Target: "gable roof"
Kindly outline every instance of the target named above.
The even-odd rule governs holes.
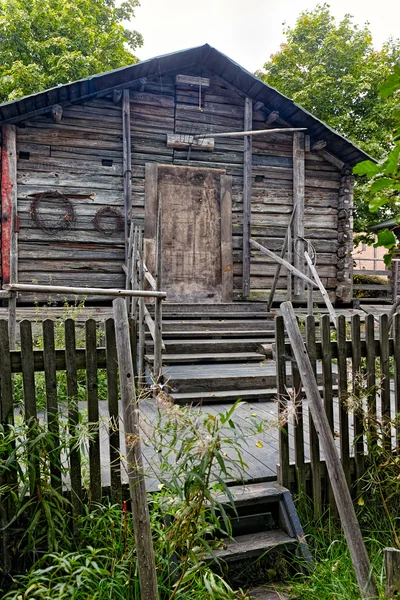
[[[128,87],[144,78],[158,77],[164,73],[196,66],[204,67],[236,88],[239,92],[257,102],[262,102],[269,111],[278,110],[280,117],[295,127],[305,127],[313,142],[323,139],[327,142],[326,149],[345,163],[352,166],[363,160],[372,158],[358,147],[271,86],[263,82],[224,54],[209,45],[205,45],[160,56],[111,71],[96,75],[74,82],[62,85],[0,105],[0,124],[18,122],[49,111],[54,104],[66,105],[109,93],[116,87]]]

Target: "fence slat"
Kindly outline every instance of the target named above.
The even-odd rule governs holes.
[[[338,389],[339,411],[340,450],[342,464],[345,476],[350,488],[350,449],[349,432],[348,399],[347,365],[346,348],[346,320],[344,315],[339,315],[337,321],[337,334],[338,356],[337,362],[338,366]]]
[[[10,346],[8,324],[7,320],[0,320],[0,422],[3,426],[5,432],[9,431],[9,424],[13,422],[13,396],[10,351]],[[0,526],[2,530],[0,551],[1,559],[1,567],[4,573],[9,573],[12,563],[10,549],[10,534],[6,527],[15,514],[15,504],[11,493],[0,494]],[[18,484],[16,467],[14,463],[0,478],[0,490],[4,485],[11,489],[16,490]],[[0,460],[10,459],[9,456],[0,456]],[[15,444],[12,444],[12,450],[15,451]]]
[[[287,399],[286,376],[285,338],[283,316],[276,316],[275,321],[276,360],[277,393],[278,397],[279,425],[279,448],[280,464],[278,476],[280,484],[285,487],[289,487],[289,431],[287,417]]]
[[[21,356],[25,417],[25,421],[28,427],[28,433],[30,448],[28,455],[29,462],[28,467],[28,471],[30,486],[30,494],[33,495],[37,489],[40,479],[40,472],[36,446],[35,441],[37,425],[36,397],[35,388],[34,359],[33,350],[32,323],[27,320],[21,320],[20,325]]]
[[[51,483],[52,487],[60,491],[62,487],[61,476],[60,451],[60,438],[58,412],[57,393],[57,382],[56,359],[55,348],[54,321],[47,319],[42,323],[43,337],[43,353],[46,395],[48,429],[50,436],[49,450],[50,462]]]
[[[321,474],[320,451],[318,436],[315,427],[310,410],[309,413],[310,451],[311,472],[312,494],[313,501],[314,515],[317,519],[320,515],[322,506],[322,489]],[[316,332],[315,317],[309,314],[306,319],[306,339],[307,349],[310,361],[315,377],[317,372],[316,359]]]
[[[120,446],[119,416],[118,397],[118,362],[114,319],[107,319],[105,323],[107,366],[108,409],[109,413],[109,441],[110,463],[110,475],[111,497],[112,503],[121,504],[122,498],[121,473]]]
[[[365,319],[365,330],[366,352],[366,378],[367,394],[368,416],[368,420],[372,423],[376,423],[376,387],[375,372],[376,362],[374,338],[375,338],[374,327],[374,318],[372,314],[368,314]],[[370,445],[375,441],[376,435],[373,425],[370,429],[369,441]]]
[[[88,414],[88,420],[90,433],[89,446],[89,464],[90,486],[90,493],[91,501],[96,502],[100,502],[102,497],[101,480],[100,449],[99,420],[98,388],[97,365],[97,356],[96,349],[97,345],[96,334],[96,321],[93,319],[88,319],[85,324],[86,354],[86,383]]]
[[[353,420],[354,418],[354,444],[355,466],[357,485],[358,492],[362,486],[360,479],[364,473],[365,467],[364,442],[364,438],[363,434],[364,430],[362,414],[363,407],[360,403],[362,396],[361,352],[361,342],[360,319],[360,315],[353,315],[351,319],[352,358],[352,392],[354,399]]]
[[[292,399],[295,409],[293,428],[294,434],[295,458],[295,462],[298,481],[298,490],[305,492],[305,465],[304,442],[304,434],[303,411],[302,403],[303,401],[302,384],[297,364],[293,359],[291,364],[292,370]]]
[[[395,414],[400,414],[400,314],[394,314],[393,328],[394,348],[394,407],[393,407]],[[396,447],[398,448],[400,445],[400,421],[397,419],[396,436]]]
[[[71,500],[73,513],[76,515],[81,513],[83,496],[81,470],[81,457],[79,447],[76,443],[76,439],[79,422],[78,397],[78,381],[77,376],[76,353],[75,321],[72,319],[67,319],[64,324],[65,332],[65,357],[68,403],[68,422],[69,434],[71,438],[69,452],[70,468],[71,490]]]
[[[330,316],[325,314],[320,318],[320,328],[322,352],[322,369],[323,391],[323,396],[324,406],[330,428],[333,436],[334,436],[334,413],[333,406],[332,373],[332,353],[330,335]],[[330,506],[332,511],[335,512],[335,501],[331,484],[327,479],[327,489],[328,503]]]
[[[379,321],[380,325],[379,331],[380,341],[380,362],[381,380],[380,385],[382,425],[383,429],[383,443],[387,450],[391,450],[391,428],[390,424],[391,412],[390,372],[389,369],[389,335],[388,314],[382,314]]]

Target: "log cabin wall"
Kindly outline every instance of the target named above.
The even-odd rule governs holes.
[[[112,234],[102,233],[95,229],[93,222],[98,210],[107,206],[115,208],[123,214],[123,177],[122,114],[121,103],[115,104],[111,97],[74,104],[64,109],[61,122],[55,123],[50,116],[38,116],[17,126],[18,178],[18,212],[20,217],[18,278],[20,282],[62,285],[88,285],[92,287],[125,287],[125,278],[122,269],[124,258],[124,230]],[[233,213],[234,295],[238,301],[242,296],[242,252],[244,139],[215,138],[214,152],[192,148],[188,163],[188,149],[167,148],[166,138],[168,133],[185,134],[202,129],[211,137],[214,132],[243,131],[245,96],[210,72],[196,67],[160,75],[147,81],[144,91],[130,90],[132,170],[132,217],[141,223],[144,217],[144,175],[146,162],[224,169],[233,181],[232,207]],[[293,134],[277,134],[253,138],[252,153],[251,236],[274,252],[280,251],[293,206]],[[311,240],[318,254],[317,269],[333,300],[337,299],[335,291],[338,285],[338,208],[341,177],[339,170],[316,153],[307,151],[305,165],[305,237]],[[55,191],[65,195],[73,202],[75,217],[69,228],[56,231],[38,226],[32,218],[32,202],[38,194]],[[256,251],[251,250],[250,299],[267,299],[277,265]],[[210,86],[202,89],[183,87],[175,85],[175,76],[179,73],[210,78]],[[267,116],[265,112],[253,109],[253,129],[265,129]],[[275,300],[286,300],[287,276],[283,268]],[[281,121],[277,120],[270,127],[283,127]]]

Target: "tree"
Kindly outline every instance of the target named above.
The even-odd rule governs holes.
[[[134,18],[134,11],[140,0],[125,0],[120,6],[116,6],[116,0],[0,0],[0,101],[7,101],[51,87],[101,72],[137,62],[133,53],[143,42],[141,35],[135,31],[124,29],[122,22]]]
[[[264,71],[257,73],[263,80],[294,100],[378,160],[391,146],[391,132],[393,128],[393,100],[379,95],[379,85],[389,74],[400,57],[400,41],[390,40],[378,51],[374,48],[370,31],[366,25],[360,28],[354,24],[350,15],[346,15],[339,24],[330,13],[329,4],[317,5],[315,10],[302,12],[293,28],[285,27],[286,41],[264,66]],[[393,216],[394,206],[386,205],[373,214],[368,209],[370,198],[368,187],[358,183],[356,187],[355,206],[355,231],[364,231],[369,225]]]
[[[367,160],[356,165],[353,170],[355,174],[365,177],[369,180],[367,184],[372,197],[369,207],[371,212],[389,204],[393,204],[397,206],[400,200],[400,105],[396,103],[400,98],[400,64],[395,66],[392,72],[380,88],[380,95],[384,98],[391,97],[394,101],[393,116],[395,123],[393,134],[393,147],[384,159],[377,163]],[[378,242],[374,245],[385,247],[389,252],[384,256],[386,264],[390,264],[393,253],[397,251],[398,241],[393,231],[386,229],[378,233]],[[400,220],[399,214],[396,219],[398,224]]]

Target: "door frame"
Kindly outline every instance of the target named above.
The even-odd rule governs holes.
[[[220,174],[220,220],[221,276],[222,302],[233,302],[233,265],[232,242],[232,177],[227,175],[225,170],[160,164],[154,163],[145,163],[145,205],[144,228],[144,258],[147,267],[151,273],[155,273],[157,219],[159,202],[158,185],[158,175],[159,167],[176,170],[183,169],[204,170]]]

